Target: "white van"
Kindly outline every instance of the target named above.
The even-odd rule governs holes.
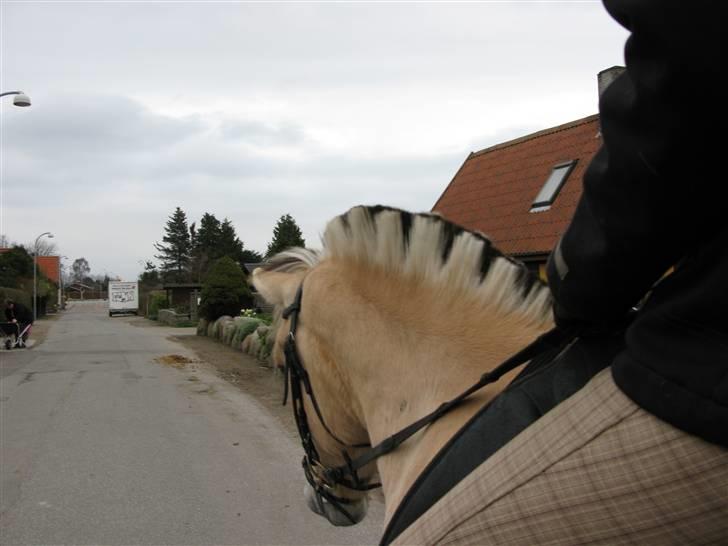
[[[138,314],[139,307],[138,282],[109,281],[108,290],[109,314],[110,317],[117,313],[129,313]]]

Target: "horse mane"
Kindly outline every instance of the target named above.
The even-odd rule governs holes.
[[[357,206],[329,222],[322,236],[323,252],[318,252],[307,249],[290,249],[276,255],[262,267],[268,271],[295,272],[312,268],[324,259],[349,260],[363,266],[373,266],[381,268],[389,274],[405,276],[413,280],[428,283],[447,293],[458,293],[478,299],[486,306],[504,314],[515,314],[531,325],[541,327],[552,322],[551,297],[548,287],[522,263],[503,255],[483,233],[470,231],[435,214],[427,213],[412,213],[395,208],[380,206]]]

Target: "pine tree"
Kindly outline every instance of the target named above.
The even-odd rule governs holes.
[[[192,252],[192,268],[193,275],[198,281],[203,279],[207,271],[212,263],[221,256],[218,251],[218,247],[220,236],[220,222],[213,214],[205,213],[201,219],[199,229],[196,231],[194,244]]]
[[[243,244],[237,236],[235,229],[231,222],[226,217],[220,227],[220,232],[219,249],[221,256],[228,256],[238,263],[242,265],[241,261],[243,249]]]
[[[167,282],[183,282],[189,280],[190,275],[191,247],[191,239],[186,216],[179,206],[170,217],[165,226],[165,235],[163,239],[163,244],[155,243],[155,248],[160,254],[155,256],[161,263],[161,271],[163,279]]]
[[[243,264],[254,264],[262,262],[264,258],[261,254],[256,251],[243,248],[242,257]]]
[[[273,231],[273,239],[268,245],[265,258],[268,258],[290,247],[301,247],[305,246],[305,241],[302,237],[302,232],[290,214],[285,214],[279,219]]]

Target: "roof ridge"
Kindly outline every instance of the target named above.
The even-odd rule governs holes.
[[[472,152],[467,159],[469,160],[493,151],[511,147],[536,138],[560,132],[576,127],[587,124],[599,119],[599,114],[595,114],[582,118],[553,127],[545,129],[508,141],[494,145],[476,152]]]

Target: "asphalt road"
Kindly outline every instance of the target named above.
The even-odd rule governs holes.
[[[175,354],[195,360],[197,356],[165,338],[176,329],[135,327],[122,318],[108,318],[103,301],[78,303],[53,324],[45,342],[27,351],[0,352],[0,544],[165,544],[375,544],[381,534],[382,506],[375,502],[368,518],[353,528],[335,528],[310,512],[303,503],[303,477],[300,468],[301,448],[258,403],[198,364],[180,369],[155,362],[155,358]]]

